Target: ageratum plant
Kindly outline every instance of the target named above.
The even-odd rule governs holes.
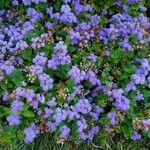
[[[147,10],[142,0],[109,0],[105,2],[94,1],[70,0],[12,0],[7,1],[2,1],[0,13],[0,117],[0,143],[4,144],[9,143],[15,140],[24,140],[25,144],[33,142],[35,138],[44,133],[52,134],[56,141],[62,143],[66,141],[78,142],[83,141],[92,141],[94,137],[100,137],[100,140],[106,141],[108,137],[112,138],[120,135],[126,139],[137,140],[146,139],[150,138],[150,54],[149,50],[150,36],[150,21],[145,15]]]

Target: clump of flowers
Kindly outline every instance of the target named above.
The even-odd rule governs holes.
[[[148,46],[150,41],[149,35],[150,23],[149,18],[145,16],[146,9],[139,0],[116,1],[108,10],[103,9],[97,12],[94,6],[79,0],[64,0],[60,1],[56,0],[52,1],[42,0],[12,0],[10,6],[0,11],[0,95],[1,99],[0,106],[0,120],[2,128],[9,127],[13,129],[13,134],[21,135],[25,143],[30,143],[41,134],[46,133],[53,134],[59,144],[67,140],[74,142],[83,141],[92,141],[97,135],[103,133],[110,135],[105,138],[112,138],[116,135],[120,135],[126,139],[139,140],[144,137],[148,139],[148,133],[150,129],[150,101],[149,103],[150,95],[150,55]],[[130,10],[134,7],[135,14]],[[116,10],[110,10],[115,6]],[[14,139],[13,135],[10,139]]]

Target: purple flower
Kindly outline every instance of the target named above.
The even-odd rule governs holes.
[[[73,66],[72,67],[68,73],[68,74],[75,83],[80,83],[80,81],[84,80],[86,73],[84,71],[80,71],[80,69],[78,67],[74,66]]]
[[[11,115],[7,117],[7,121],[8,121],[10,126],[17,125],[21,124],[20,123],[20,115]]]
[[[71,58],[70,57],[67,53],[67,46],[63,44],[65,43],[62,41],[61,41],[55,45],[54,49],[54,53],[51,60],[48,61],[48,68],[53,69],[53,70],[57,69],[58,66],[61,65],[69,64],[71,62]]]
[[[89,130],[87,136],[88,134],[88,140],[89,138],[92,142],[94,135],[95,135],[99,132],[99,128],[100,127],[96,126],[94,127],[93,127]]]
[[[49,58],[45,57],[45,53],[43,52],[40,53],[35,56],[35,58],[33,58],[33,62],[35,65],[44,66],[46,63],[48,59]]]
[[[106,56],[110,56],[110,52],[108,51],[106,51],[105,54]]]
[[[14,0],[12,1],[13,5],[19,5],[19,4],[18,0]]]
[[[49,107],[53,107],[57,105],[56,100],[56,98],[54,96],[52,99],[47,102],[47,104]]]
[[[50,131],[54,132],[56,130],[56,126],[55,123],[49,121],[47,124],[50,130]]]
[[[65,4],[71,2],[71,0],[63,0],[63,1]]]
[[[31,5],[31,0],[22,0],[25,6],[30,5]]]
[[[55,23],[54,23],[47,21],[45,24],[45,26],[49,29],[54,28],[55,27]]]
[[[110,120],[111,125],[115,125],[119,123],[118,122],[116,116],[117,118],[116,114],[117,116],[116,112],[111,112],[107,114],[107,115]]]
[[[63,13],[60,17],[60,22],[65,23],[63,24],[70,23],[76,23],[77,21],[76,17],[71,11],[71,10],[70,6],[66,4],[67,5],[62,5],[61,10],[62,14]]]
[[[95,73],[91,70],[89,70],[86,74],[85,79],[91,83],[93,85],[100,84],[100,82],[97,77]]]
[[[64,125],[60,127],[60,136],[59,134],[60,138],[62,138],[67,139],[70,133],[70,128],[65,125]]]
[[[128,100],[125,96],[121,95],[123,94],[123,90],[121,89],[117,90],[113,90],[112,92],[112,95],[115,99],[114,106],[121,111],[125,111],[129,109],[130,108],[130,104],[129,99]]]
[[[22,110],[24,103],[22,101],[16,100],[11,103],[11,107],[14,112]]]
[[[129,92],[133,90],[136,90],[136,85],[135,87],[134,83],[130,82],[132,83],[127,84],[126,89],[125,87],[125,92]]]
[[[135,97],[135,98],[137,101],[144,100],[143,94],[142,94],[139,92],[138,92]]]
[[[140,134],[136,131],[134,130],[132,134],[131,139],[135,141],[138,140],[142,139],[141,138],[141,134]]]
[[[144,125],[144,129],[145,131],[149,131],[150,129],[150,118],[148,119],[146,119],[142,121]]]
[[[9,94],[6,90],[3,94],[3,98],[2,96],[3,101],[7,101],[9,98]]]
[[[107,15],[108,13],[109,12],[105,9],[103,9],[102,12],[103,15]]]
[[[80,99],[76,104],[74,108],[76,112],[80,112],[81,113],[86,114],[92,110],[92,108],[91,104],[90,104],[88,99]]]
[[[45,91],[47,91],[51,89],[52,89],[53,85],[53,79],[48,76],[48,75],[44,73],[42,74],[41,74],[38,76],[40,83],[41,88]]]
[[[139,6],[138,9],[143,12],[146,12],[147,10],[147,8],[143,6]]]
[[[43,18],[43,14],[38,12],[33,8],[28,8],[27,13],[27,17],[28,15],[31,19],[31,22],[35,23],[33,22],[38,21],[42,18]]]
[[[45,107],[47,108],[44,109],[45,113],[44,117],[47,118],[51,115],[53,114],[53,110],[49,108]]]
[[[37,131],[34,123],[32,124],[31,125],[31,126],[27,128],[24,129],[25,137],[24,139],[25,143],[31,143],[36,137],[39,132]]]
[[[117,98],[115,102],[114,101],[114,106],[121,111],[125,111],[129,109],[130,108],[130,104],[128,99],[127,98],[123,96],[122,98]]]
[[[128,4],[132,4],[140,2],[142,0],[126,0]]]
[[[88,59],[94,62],[98,61],[97,60],[97,56],[93,54],[90,54],[88,57]]]

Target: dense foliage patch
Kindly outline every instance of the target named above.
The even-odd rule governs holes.
[[[44,133],[52,134],[55,140],[59,143],[66,141],[70,141],[76,143],[83,141],[92,141],[94,137],[98,137],[102,145],[107,143],[107,138],[114,138],[119,135],[128,140],[150,139],[150,53],[149,49],[150,37],[150,22],[146,14],[147,9],[144,5],[149,2],[140,0],[108,0],[104,1],[94,0],[89,1],[77,0],[2,0],[0,3],[0,100],[0,144],[7,144],[24,140],[25,144],[33,142],[35,138]]]

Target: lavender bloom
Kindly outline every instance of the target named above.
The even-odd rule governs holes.
[[[35,65],[44,66],[46,63],[48,59],[48,58],[44,56],[46,55],[42,52],[38,54],[37,54],[33,60],[33,62]]]
[[[31,0],[22,0],[25,6],[30,5],[31,5]]]
[[[61,137],[59,138],[62,138],[67,139],[70,133],[70,128],[65,125],[64,125],[60,127],[60,132],[61,132],[59,136]]]
[[[146,81],[146,77],[149,73],[150,69],[150,65],[148,61],[149,60],[143,59],[139,59],[135,61],[138,63],[140,63],[140,66],[131,77],[131,82],[128,84],[127,85],[125,89],[126,92],[128,92],[132,90],[136,90],[136,86],[139,85],[144,85]]]
[[[14,0],[12,1],[13,5],[19,5],[19,4],[18,0]]]
[[[69,64],[71,62],[71,58],[70,57],[67,53],[67,46],[63,44],[65,43],[62,41],[61,41],[55,45],[54,49],[54,53],[51,60],[48,61],[48,68],[53,69],[53,70],[57,69],[58,66],[61,65]]]
[[[62,11],[63,13],[60,17],[60,22],[65,24],[70,23],[76,23],[77,21],[76,17],[71,11],[71,7],[70,9],[69,5],[62,5],[61,9],[61,13]]]
[[[81,113],[86,114],[92,110],[92,107],[88,100],[89,99],[81,99],[77,102],[79,103],[76,103],[75,108],[76,111]]]
[[[49,107],[53,107],[57,105],[56,100],[55,96],[54,98],[53,96],[52,99],[47,102],[47,104]]]
[[[98,15],[92,15],[94,16],[90,16],[89,19],[90,19],[89,22],[86,22],[78,23],[77,27],[73,28],[75,29],[71,31],[70,34],[71,44],[74,45],[78,45],[80,47],[84,46],[84,43],[85,45],[88,41],[93,40],[94,40],[95,36],[96,33],[94,32],[93,27],[93,26],[98,27],[99,22],[100,18]]]
[[[10,126],[17,125],[21,124],[20,123],[20,115],[11,115],[7,117],[7,120]]]
[[[94,135],[95,135],[99,132],[99,128],[100,127],[97,126],[93,127],[89,130],[88,135],[88,140],[89,138],[92,142]]]
[[[3,94],[3,98],[2,96],[3,101],[7,101],[9,98],[9,94],[6,90]]]
[[[55,123],[49,121],[47,124],[50,130],[53,132],[56,130],[56,126]]]
[[[105,9],[103,9],[102,12],[103,15],[107,15],[108,13],[109,12]]]
[[[83,118],[79,118],[81,119],[77,121],[78,131],[80,134],[84,132],[83,131],[87,129],[88,125],[87,127],[87,123],[85,119],[86,118],[81,117]]]
[[[139,92],[138,92],[135,97],[135,98],[137,101],[144,100],[143,94],[142,94]]]
[[[93,9],[92,8],[90,5],[87,5],[85,6],[81,4],[77,1],[77,2],[74,3],[74,10],[77,15],[79,15],[81,13],[88,12],[92,12]]]
[[[150,84],[150,76],[148,76],[147,80]]]
[[[107,114],[107,115],[110,120],[111,125],[115,125],[119,123],[118,122],[116,116],[117,118],[116,114],[117,116],[116,112],[111,112]]]
[[[30,66],[30,72],[34,74],[39,75],[43,73],[43,66],[39,66],[34,65]]]
[[[128,99],[124,96],[122,95],[123,91],[124,90],[120,89],[118,90],[114,90],[112,91],[112,95],[115,99],[114,106],[121,111],[125,111],[129,109],[130,107],[130,103]]]
[[[86,74],[85,79],[88,81],[93,85],[100,84],[100,82],[97,77],[95,73],[93,71],[89,70]]]
[[[149,131],[150,129],[150,119],[146,119],[142,121],[144,125],[144,129],[145,131]]]
[[[34,27],[32,23],[28,21],[27,21],[23,24],[23,28],[22,32],[24,33],[33,31]]]
[[[121,98],[116,99],[115,103],[114,101],[114,106],[121,111],[125,111],[129,109],[130,107],[129,100],[127,98],[123,97],[120,99]]]
[[[129,3],[127,4],[132,4],[140,2],[142,0],[125,0]]]
[[[68,3],[72,1],[70,0],[63,0],[63,3],[67,4]]]
[[[96,105],[93,106],[94,111],[89,112],[89,114],[95,122],[96,121],[98,120],[100,115],[103,111],[104,110],[100,107]]]
[[[45,113],[44,117],[47,118],[51,115],[53,114],[53,110],[46,107],[45,110],[44,108]]]
[[[24,129],[25,137],[24,141],[26,142],[24,143],[31,143],[36,137],[39,132],[37,131],[34,123],[33,124],[32,123],[30,127]]]
[[[143,6],[139,6],[139,8],[138,9],[143,12],[146,12],[147,10],[147,8]]]
[[[45,45],[46,40],[50,35],[51,37],[51,33],[47,34],[49,33],[44,33],[42,34],[38,37],[33,38],[31,39],[32,43],[31,47],[34,49],[39,48],[37,49],[44,47]]]
[[[132,134],[131,139],[135,141],[138,140],[142,139],[141,138],[141,134],[140,134],[136,131],[134,130]]]
[[[97,56],[93,54],[90,54],[88,57],[88,59],[94,62],[98,61],[97,60]]]
[[[31,3],[39,4],[37,3],[42,2],[46,3],[48,1],[46,0],[22,0],[25,6],[30,5],[31,5]]]
[[[68,73],[68,74],[75,83],[79,83],[83,80],[84,80],[86,73],[84,71],[80,71],[80,69],[78,67],[74,66],[72,66],[72,67]]]
[[[38,76],[40,83],[41,88],[45,91],[47,91],[51,89],[52,89],[53,85],[53,79],[48,76],[48,75],[44,73],[42,74],[41,74]]]
[[[33,99],[35,96],[35,94],[33,90],[27,90],[24,95],[24,96],[27,100],[29,102],[33,101]]]
[[[27,14],[30,18],[31,16],[31,22],[35,23],[33,22],[38,21],[42,18],[43,18],[43,14],[38,12],[33,8],[29,8],[27,11]]]
[[[132,83],[127,84],[126,89],[125,87],[125,92],[128,92],[134,90],[132,91],[136,90],[136,85],[135,87],[134,83],[130,82]]]
[[[11,103],[11,107],[14,112],[22,110],[24,103],[22,101],[16,100]]]
[[[48,21],[45,23],[45,27],[47,27],[49,29],[53,29],[54,28],[56,24]]]
[[[106,51],[105,54],[106,56],[110,56],[110,52],[108,51]]]

